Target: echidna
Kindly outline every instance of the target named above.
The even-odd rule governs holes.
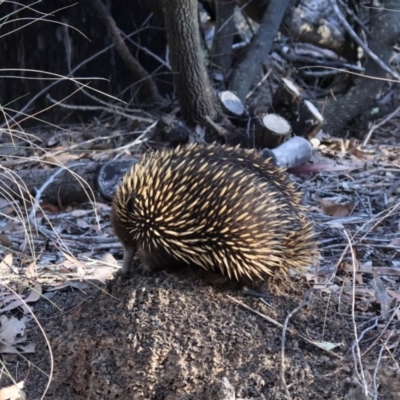
[[[265,160],[255,151],[221,145],[203,146],[202,144],[145,154],[139,163],[135,164],[125,176],[113,200],[112,209],[112,225],[124,248],[122,274],[127,273],[132,263],[134,255],[139,251],[145,267],[151,270],[164,268],[174,264],[195,264],[207,270],[220,271],[223,275],[239,280],[244,277],[263,278],[277,270],[284,273],[291,269],[301,271],[314,260],[316,245],[311,222],[306,219],[300,204],[301,199],[283,169],[279,168],[270,160]]]

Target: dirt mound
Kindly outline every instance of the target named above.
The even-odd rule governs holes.
[[[64,302],[64,309],[72,311],[57,316],[58,311],[43,299],[34,310],[49,338],[54,358],[54,377],[46,397],[52,399],[235,399],[234,394],[241,399],[285,399],[280,379],[281,367],[281,330],[262,318],[232,301],[228,295],[280,322],[303,300],[301,296],[271,298],[274,309],[267,306],[258,299],[243,297],[238,289],[211,286],[187,271],[169,274],[163,272],[149,276],[141,274],[126,282],[115,281],[110,290],[93,292],[89,297],[80,293],[60,293],[52,300],[59,304]],[[291,318],[289,327],[300,335],[287,333],[284,360],[286,383],[293,398],[310,399],[355,399],[360,391],[351,384],[353,373],[353,356],[350,350],[353,335],[351,324],[338,312],[334,301],[326,302],[319,294]],[[48,378],[33,368],[29,374],[27,392],[34,398],[43,392]],[[337,358],[301,339],[300,334],[313,339],[343,344],[336,352]],[[49,356],[44,356],[46,348],[42,339],[44,352],[35,354],[35,365],[49,372]],[[392,378],[379,399],[397,399],[394,387],[388,390],[397,380]],[[346,314],[342,304],[340,313]]]

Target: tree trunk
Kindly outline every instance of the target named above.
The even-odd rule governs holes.
[[[387,73],[374,62],[370,57],[366,64],[365,75],[370,77],[359,79],[355,86],[344,96],[336,101],[332,100],[327,106],[324,113],[324,117],[327,122],[324,128],[328,133],[334,136],[344,136],[346,125],[369,107],[383,86],[385,82],[378,78],[387,78]],[[370,48],[387,66],[392,52],[392,48],[400,36],[400,23],[399,14],[392,10],[398,9],[398,0],[384,0],[379,10],[371,10],[372,15]]]
[[[290,1],[288,0],[270,0],[263,17],[258,32],[253,38],[247,49],[242,62],[237,67],[234,71],[230,85],[230,90],[236,93],[241,100],[245,98],[249,91],[251,86],[260,70],[262,64],[271,50],[273,41],[277,33]]]
[[[162,0],[162,4],[164,13],[164,19],[167,32],[167,38],[170,50],[170,60],[173,72],[175,88],[180,105],[183,118],[189,122],[198,122],[205,123],[208,117],[215,121],[219,119],[221,112],[210,82],[204,62],[200,41],[198,18],[197,0]]]

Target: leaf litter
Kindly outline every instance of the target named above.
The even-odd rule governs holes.
[[[400,297],[400,200],[400,165],[396,160],[400,160],[400,149],[392,145],[374,145],[360,146],[356,143],[325,137],[314,152],[313,163],[297,168],[296,175],[291,175],[305,194],[305,202],[309,204],[320,242],[321,258],[318,266],[310,269],[306,275],[306,284],[327,298],[337,298],[341,301],[354,304],[355,316],[382,321],[375,326],[374,338],[378,337],[392,353],[399,352],[399,327],[400,313],[397,307]],[[34,303],[52,292],[67,289],[76,289],[83,293],[94,285],[103,284],[118,268],[114,255],[121,255],[121,248],[112,231],[109,220],[110,206],[98,203],[95,209],[89,204],[66,207],[42,204],[42,210],[37,210],[36,219],[39,225],[55,233],[46,238],[35,226],[29,226],[29,239],[35,250],[33,254],[27,245],[27,233],[20,222],[14,219],[1,220],[1,251],[0,272],[3,285],[0,313],[1,330],[10,341],[7,346],[22,352],[34,351],[34,344],[26,342],[25,326],[28,321],[27,303]],[[16,277],[26,281],[32,289],[26,290],[19,298],[6,290],[6,285],[12,285]],[[313,340],[317,346],[332,351],[343,349],[344,343],[322,340]],[[0,199],[4,213],[14,218],[13,209],[5,199]],[[362,319],[357,324],[361,333],[363,328]],[[17,309],[18,316],[9,315]]]

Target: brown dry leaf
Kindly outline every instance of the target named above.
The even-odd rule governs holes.
[[[13,261],[13,257],[12,253],[8,253],[0,263],[0,275],[8,275],[12,273],[13,271],[12,267]]]
[[[338,271],[348,273],[353,273],[354,268],[353,267],[353,263],[345,262],[341,262],[338,267]],[[360,265],[357,259],[355,261],[355,270],[358,271],[359,271]]]
[[[357,273],[355,277],[356,283],[360,285],[363,285],[364,283],[362,275],[363,274]]]
[[[343,205],[335,202],[334,200],[327,199],[323,199],[319,198],[318,200],[322,208],[324,213],[330,216],[339,218],[348,216],[352,212],[354,208],[354,204],[350,203],[344,204]]]
[[[6,234],[2,233],[0,233],[0,244],[5,247],[7,248],[11,248],[13,244]]]
[[[61,211],[59,207],[53,204],[45,202],[42,202],[40,205],[41,210],[47,212],[53,213],[57,213]]]
[[[22,390],[24,387],[25,382],[24,381],[20,381],[14,385],[10,386],[0,389],[0,400],[24,400],[26,399],[26,395]]]

